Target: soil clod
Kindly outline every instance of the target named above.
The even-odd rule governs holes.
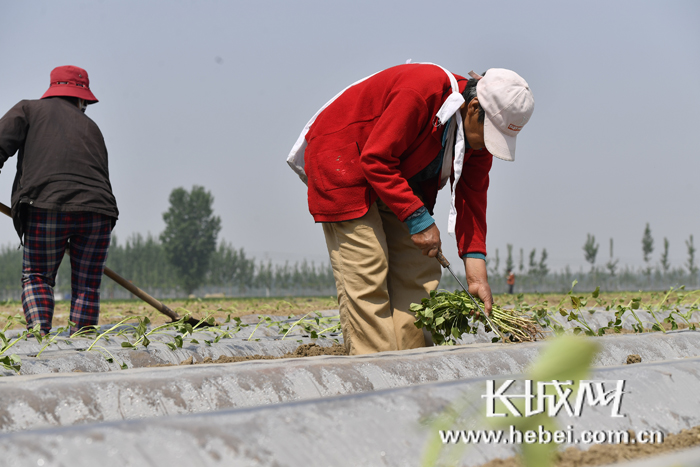
[[[641,363],[642,361],[641,356],[637,354],[631,354],[627,356],[626,364],[632,364]]]
[[[285,354],[285,357],[302,357],[326,355],[348,355],[347,351],[344,346],[335,343],[333,346],[327,347],[320,346],[314,343],[300,345],[294,352]]]

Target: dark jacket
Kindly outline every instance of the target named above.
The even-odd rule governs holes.
[[[118,216],[118,210],[109,179],[108,156],[103,137],[97,125],[69,100],[57,97],[38,100],[24,100],[19,102],[0,119],[0,169],[5,161],[18,151],[17,171],[12,190],[12,212],[15,228],[22,240],[24,211],[28,205],[49,210],[62,211],[83,211],[96,212],[112,217],[114,225]]]

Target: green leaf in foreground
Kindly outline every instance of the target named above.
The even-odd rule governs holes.
[[[439,435],[439,430],[462,429],[467,425],[471,428],[487,428],[499,430],[508,430],[510,425],[523,432],[530,430],[537,430],[539,425],[550,431],[557,430],[556,422],[544,412],[530,417],[520,417],[486,418],[483,411],[482,388],[471,387],[461,396],[456,398],[445,408],[433,416],[426,419],[429,435],[423,452],[421,465],[425,467],[462,465],[466,459],[464,451],[466,443],[444,444]],[[533,387],[537,387],[536,381],[549,382],[553,380],[572,381],[572,394],[576,394],[580,381],[587,378],[591,364],[598,350],[598,344],[592,339],[567,335],[553,339],[523,378],[533,380]],[[557,447],[556,443],[542,444],[535,443],[519,445],[525,467],[550,467],[553,454]],[[520,413],[525,413],[525,401],[512,399],[511,402]],[[503,404],[497,402],[496,412],[504,413],[508,410]]]
[[[570,335],[566,335],[554,339],[546,348],[527,373],[527,378],[532,380],[535,388],[538,381],[549,382],[554,380],[563,381],[573,381],[572,385],[566,387],[571,389],[571,394],[577,394],[580,381],[588,378],[592,362],[599,349],[599,345],[595,340]],[[555,443],[543,444],[536,443],[520,445],[525,467],[543,467],[552,465],[551,460],[557,447]],[[544,412],[533,416],[502,419],[492,419],[496,426],[502,428],[508,425],[513,425],[519,430],[523,431],[536,429],[541,425],[551,431],[558,429],[555,421]],[[522,414],[525,409],[523,399],[513,403]],[[496,410],[503,411],[506,407],[501,407]]]

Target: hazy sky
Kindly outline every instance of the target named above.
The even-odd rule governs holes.
[[[537,101],[534,115],[519,137],[515,163],[494,160],[489,195],[487,246],[491,258],[499,248],[502,266],[507,243],[514,244],[515,251],[547,248],[552,269],[585,266],[582,247],[589,232],[600,242],[598,264],[607,261],[609,238],[614,238],[616,255],[623,264],[642,265],[641,237],[648,221],[655,240],[654,262],[658,262],[665,236],[669,239],[673,267],[686,261],[685,240],[693,233],[700,248],[700,153],[697,143],[700,127],[700,2],[590,1],[586,2],[382,1],[28,1],[0,0],[0,115],[21,99],[39,98],[48,87],[50,70],[67,63],[87,69],[92,89],[100,102],[87,110],[103,131],[110,155],[111,180],[121,213],[115,232],[122,241],[134,233],[158,235],[164,228],[162,218],[172,188],[202,185],[215,196],[214,210],[222,219],[221,237],[261,259],[325,261],[327,255],[322,230],[308,213],[305,188],[284,160],[307,120],[336,92],[362,77],[408,60],[435,62],[458,74],[498,67],[513,69],[527,80]],[[449,259],[457,260],[455,241],[447,235],[448,192],[440,193],[436,217]],[[0,173],[0,200],[9,203],[16,158],[11,158]],[[18,244],[10,219],[0,222],[0,244]]]

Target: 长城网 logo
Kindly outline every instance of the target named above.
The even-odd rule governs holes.
[[[545,412],[550,416],[556,416],[563,408],[570,417],[580,417],[584,406],[610,406],[611,417],[626,417],[619,412],[624,392],[625,380],[581,380],[574,398],[573,396],[574,382],[553,380],[544,382],[540,381],[525,380],[525,389],[523,394],[507,394],[508,390],[516,380],[506,380],[497,390],[495,380],[487,380],[487,393],[481,396],[487,401],[487,417],[505,417],[511,415],[517,417],[527,417]],[[513,399],[524,399],[524,414],[512,403]],[[496,408],[496,401],[501,402],[506,410],[499,413]],[[537,391],[533,391],[535,383]]]

